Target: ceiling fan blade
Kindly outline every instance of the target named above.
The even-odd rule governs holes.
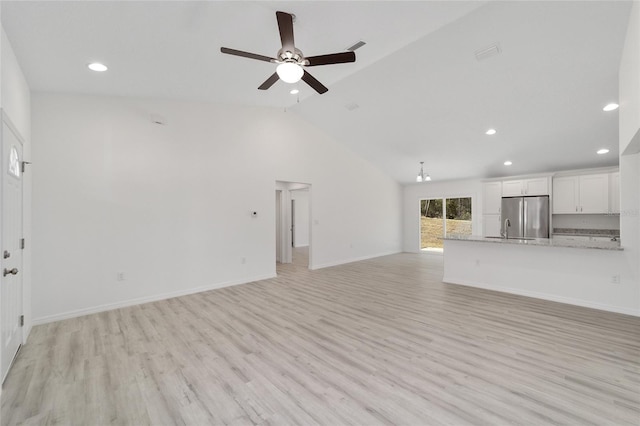
[[[284,51],[295,52],[294,38],[293,25],[293,16],[288,13],[278,11],[276,14],[282,45]]]
[[[303,82],[304,81],[315,90],[320,94],[322,94],[328,91],[328,88],[326,87],[316,79],[307,72],[305,70],[304,73],[302,77]]]
[[[347,52],[329,54],[309,57],[305,58],[308,63],[306,66],[313,66],[335,64],[355,62],[356,58],[355,52],[349,51]]]
[[[264,83],[257,88],[260,90],[266,90],[270,88],[275,82],[279,80],[278,74],[276,73],[275,73],[269,77]]]
[[[242,51],[223,47],[220,48],[221,52],[227,54],[253,59],[259,60],[267,62],[275,62],[276,60],[275,58],[271,58],[266,56],[256,54]]]

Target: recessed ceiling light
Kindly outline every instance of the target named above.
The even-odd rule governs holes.
[[[488,129],[485,133],[487,135],[493,135],[497,133],[496,129],[490,128],[492,129]]]
[[[511,161],[505,161],[504,164],[505,166],[509,166],[513,164],[512,163]]]
[[[290,89],[290,94],[294,95],[299,93],[299,90],[297,89],[292,89],[291,91]]]
[[[107,70],[109,68],[108,67],[101,63],[90,63],[92,64],[88,64],[88,68],[93,71],[99,72],[103,72]]]
[[[609,103],[611,104],[607,104],[603,109],[603,111],[610,112],[608,111],[613,111],[617,109],[618,109],[619,105],[615,103]]]
[[[609,149],[604,148],[599,150],[598,149],[597,154],[603,155],[601,154],[607,154],[609,151]]]

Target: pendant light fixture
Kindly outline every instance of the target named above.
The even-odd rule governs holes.
[[[420,171],[416,179],[416,182],[426,182],[431,181],[431,178],[429,174],[427,174],[425,175],[423,167],[424,161],[420,162]]]

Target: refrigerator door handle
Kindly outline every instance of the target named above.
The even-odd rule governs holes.
[[[523,228],[522,235],[523,237],[527,237],[526,233],[528,228],[527,226],[528,218],[528,203],[526,199],[523,200],[524,203],[523,214]]]

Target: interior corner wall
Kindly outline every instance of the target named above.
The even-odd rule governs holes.
[[[420,200],[424,199],[443,198],[472,197],[472,231],[474,235],[480,235],[482,231],[482,182],[479,180],[460,180],[456,181],[434,182],[434,181],[417,184],[408,185],[404,187],[403,202],[403,238],[404,244],[403,251],[420,253]]]
[[[295,114],[278,109],[223,106],[191,102],[141,100],[124,98],[37,93],[33,94],[33,193],[33,310],[37,323],[41,323],[132,304],[267,278],[275,276],[275,181],[311,183],[313,265],[318,268],[402,251],[402,188],[397,182]],[[149,116],[153,113],[166,117],[166,125],[153,124]]]
[[[0,107],[20,134],[25,143],[23,150],[23,160],[31,161],[31,100],[30,89],[8,38],[2,28],[0,33]],[[31,284],[31,261],[32,257],[31,240],[31,208],[32,186],[32,175],[27,171],[23,176],[23,235],[27,242],[26,248],[23,252],[22,276],[23,282],[23,313],[25,317],[25,322],[23,332],[23,338],[25,342],[30,331],[32,323]]]

